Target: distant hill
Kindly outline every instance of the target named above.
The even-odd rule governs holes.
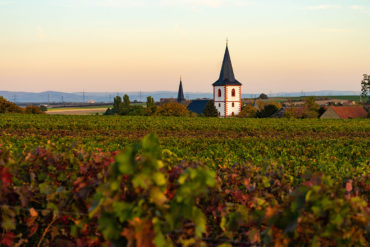
[[[40,92],[41,93],[27,92],[0,91],[0,96],[2,96],[8,100],[13,102],[34,103],[46,103],[75,102],[83,102],[83,98],[86,102],[93,100],[96,102],[112,102],[114,97],[117,95],[123,96],[124,94],[128,94],[131,100],[145,101],[147,96],[152,96],[157,102],[162,98],[173,98],[177,97],[177,92],[166,91],[146,92],[102,92],[104,93],[96,92],[82,92],[68,93],[52,91]],[[327,96],[360,95],[360,91],[334,91],[326,90],[324,91],[300,92],[286,92],[270,94],[269,97],[286,97],[309,96]],[[186,93],[185,91],[185,98],[189,99],[206,98],[213,98],[213,93],[192,93],[194,92]],[[259,94],[243,94],[242,98],[251,98],[258,97]]]

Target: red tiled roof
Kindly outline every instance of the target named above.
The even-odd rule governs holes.
[[[365,118],[367,117],[367,113],[365,110],[362,106],[331,106],[331,107],[337,114],[341,119],[346,119],[361,118]]]

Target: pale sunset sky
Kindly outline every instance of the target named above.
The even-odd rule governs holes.
[[[225,41],[228,36],[230,53],[236,77],[243,85],[243,93],[267,93],[324,90],[359,90],[363,73],[370,73],[370,0],[180,0],[0,0],[0,90],[41,92],[51,90],[68,92],[87,91],[91,92],[142,91],[177,91],[179,78],[182,74],[185,92],[212,92],[211,84],[218,78],[225,47]]]

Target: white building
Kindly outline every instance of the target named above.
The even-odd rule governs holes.
[[[241,109],[241,88],[242,84],[238,81],[235,78],[229,53],[228,46],[226,46],[226,49],[221,70],[219,79],[213,84],[213,98],[215,106],[218,112],[220,117],[231,117],[236,116],[240,113]]]

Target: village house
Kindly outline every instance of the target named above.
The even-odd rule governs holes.
[[[330,106],[322,115],[319,119],[350,119],[361,118],[365,118],[367,117],[367,113],[363,106]]]

